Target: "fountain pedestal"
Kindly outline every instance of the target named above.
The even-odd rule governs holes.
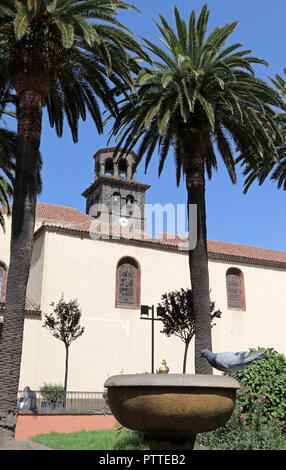
[[[104,385],[108,390],[108,399],[110,408],[114,416],[120,424],[127,428],[146,433],[150,450],[188,450],[193,449],[197,433],[211,431],[223,425],[230,417],[234,409],[236,398],[236,392],[240,387],[236,380],[228,376],[177,374],[131,374],[110,377]]]

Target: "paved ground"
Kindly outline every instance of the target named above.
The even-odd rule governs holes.
[[[7,443],[6,447],[1,447],[0,450],[55,450],[51,448],[35,442],[28,440],[14,440]]]

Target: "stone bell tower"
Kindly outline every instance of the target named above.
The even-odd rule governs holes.
[[[136,158],[136,153],[132,151],[119,159],[114,157],[114,152],[115,148],[105,148],[97,151],[94,156],[94,182],[82,194],[86,199],[86,213],[98,218],[104,218],[104,220],[138,231],[145,231],[145,217],[144,213],[145,203],[145,191],[151,187],[136,181],[136,172],[133,171]]]

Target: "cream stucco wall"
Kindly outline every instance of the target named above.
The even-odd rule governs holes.
[[[140,310],[115,308],[115,279],[117,262],[124,256],[134,257],[141,266],[141,304],[157,305],[163,293],[190,285],[187,253],[166,251],[112,241],[95,240],[47,230],[35,239],[27,294],[42,307],[42,318],[26,314],[20,383],[20,388],[29,385],[36,390],[44,383],[63,383],[64,373],[64,346],[42,327],[44,313],[51,311],[50,303],[58,301],[63,293],[65,300],[77,298],[82,311],[82,324],[85,328],[85,333],[70,346],[69,390],[102,391],[104,382],[108,376],[121,373],[150,372],[151,356],[151,322],[140,320]],[[286,355],[286,306],[285,295],[286,271],[247,264],[233,264],[229,262],[209,260],[211,297],[222,312],[222,318],[217,320],[213,330],[213,351],[242,350],[258,346],[271,347]],[[161,322],[155,322],[155,368],[159,367],[164,357],[172,373],[182,371],[184,345],[179,339],[166,337],[160,333]],[[228,267],[236,267],[242,270],[244,276],[246,300],[246,311],[227,310],[225,275]],[[0,260],[8,264],[9,258],[10,228],[8,222],[6,233],[0,237]],[[188,372],[193,372],[193,343],[188,354]]]
[[[82,324],[85,328],[85,333],[70,346],[69,390],[102,390],[104,382],[108,376],[120,373],[133,373],[150,371],[151,353],[151,322],[140,320],[140,310],[115,308],[115,278],[117,262],[124,256],[134,257],[141,266],[141,304],[157,305],[163,293],[190,285],[187,254],[178,253],[100,240],[95,240],[46,231],[45,236],[44,264],[42,312],[51,311],[50,302],[57,302],[63,293],[66,300],[77,298],[82,310]],[[218,261],[209,261],[211,298],[216,301],[216,306],[223,312],[222,319],[218,319],[213,329],[213,351],[242,350],[258,346],[273,347],[286,355],[286,332],[284,287],[286,279],[286,271],[251,265],[241,265]],[[37,359],[34,364],[33,387],[38,388],[43,382],[62,383],[64,370],[64,348],[62,343],[51,336],[42,326],[39,320],[36,337],[38,342]],[[159,367],[162,359],[166,358],[171,372],[182,372],[182,367],[184,345],[179,339],[166,337],[160,333],[160,322],[155,322],[155,367]],[[233,311],[227,309],[225,277],[228,267],[238,267],[244,274],[246,301],[246,311]],[[193,344],[188,355],[188,372],[193,372]],[[21,381],[28,382],[24,379],[26,373],[23,361]],[[29,350],[32,341],[25,341],[25,349]],[[39,250],[35,247],[35,258]]]
[[[29,278],[27,288],[28,297],[29,297],[34,305],[41,306],[42,304],[42,296],[44,289],[44,274],[46,266],[45,263],[47,260],[45,254],[45,244],[46,238],[44,233],[43,236],[39,237],[34,240],[33,249],[33,254],[32,258]]]
[[[212,291],[212,296],[216,303],[223,312],[222,319],[217,321],[213,331],[213,350],[219,351],[234,350],[244,350],[250,347],[255,347],[262,346],[275,348],[281,353],[286,354],[286,299],[285,294],[286,274],[285,270],[276,269],[252,265],[224,263],[216,261],[210,263],[209,269],[210,273],[210,283]],[[246,311],[235,311],[227,309],[227,303],[225,277],[226,272],[229,267],[237,267],[243,272],[245,285]]]
[[[180,276],[175,270],[170,272],[165,266],[174,267],[174,254],[120,244],[93,240],[47,232],[45,236],[45,249],[42,254],[48,259],[44,264],[43,284],[45,293],[42,297],[41,309],[44,313],[52,310],[49,303],[58,301],[63,293],[65,300],[77,298],[82,310],[82,324],[85,328],[85,333],[70,346],[70,359],[69,390],[101,390],[108,375],[119,374],[122,370],[126,373],[150,371],[151,357],[151,322],[140,320],[140,310],[115,308],[115,278],[117,262],[124,256],[134,257],[140,263],[141,273],[141,303],[149,305],[158,303],[163,292],[189,285],[186,255],[177,255],[177,266]],[[64,345],[52,337],[48,331],[42,328],[34,374],[34,387],[39,387],[43,382],[62,383],[64,370]],[[155,344],[156,348],[155,367],[159,367],[162,359],[166,357],[168,364],[173,371],[181,371],[184,346],[179,340],[166,337],[160,333],[160,322],[155,323]],[[37,265],[34,260],[39,252],[36,248],[33,255],[32,268]],[[25,382],[24,369],[20,380]],[[23,358],[26,354],[24,347]]]
[[[0,260],[8,266],[9,265],[10,251],[10,247],[11,227],[11,216],[4,215],[3,218],[4,218],[5,226],[5,232],[0,226]]]

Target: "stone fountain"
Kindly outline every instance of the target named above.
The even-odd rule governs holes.
[[[118,375],[108,378],[104,385],[108,390],[108,400],[111,411],[119,423],[125,427],[145,433],[147,437],[150,450],[192,450],[195,444],[196,434],[213,430],[224,425],[231,416],[235,406],[236,398],[236,392],[240,387],[239,383],[230,376],[179,374],[157,373],[159,374],[134,374]]]

